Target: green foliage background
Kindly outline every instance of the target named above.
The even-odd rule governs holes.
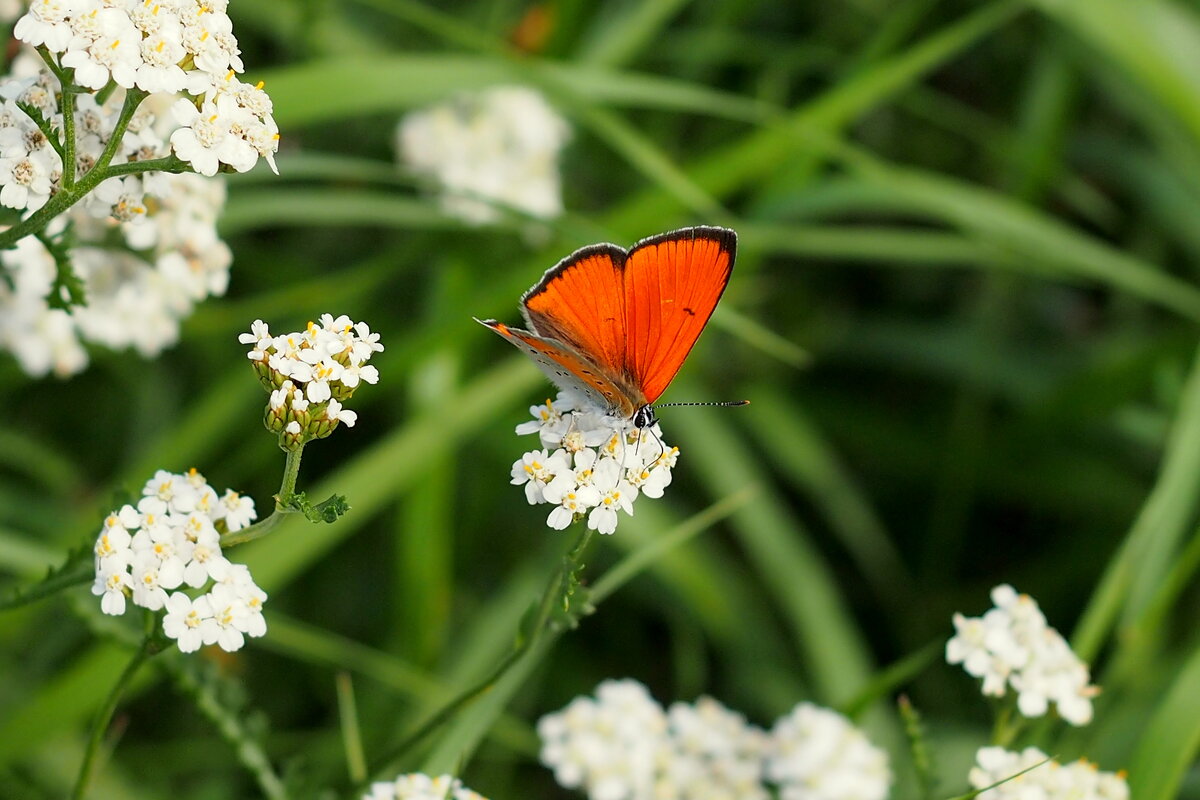
[[[335,676],[351,677],[367,759],[376,757],[509,650],[520,619],[568,543],[507,479],[525,444],[511,430],[548,391],[539,372],[470,317],[516,319],[518,294],[571,249],[600,239],[624,243],[684,224],[727,224],[740,232],[739,261],[726,299],[666,400],[752,399],[749,409],[664,411],[664,433],[684,451],[666,499],[646,502],[588,557],[588,578],[690,521],[702,534],[662,553],[532,666],[454,719],[404,761],[404,769],[461,771],[470,786],[494,799],[569,797],[536,762],[535,720],[609,677],[637,677],[664,703],[708,693],[765,725],[803,699],[849,710],[892,755],[899,797],[917,796],[893,695],[903,689],[923,715],[943,798],[963,792],[974,749],[988,739],[992,712],[972,679],[940,658],[953,611],[980,614],[997,582],[1032,594],[1104,686],[1091,727],[1038,726],[1032,734],[1047,752],[1128,770],[1135,798],[1200,797],[1200,641],[1196,625],[1200,464],[1200,268],[1200,16],[1195,3],[1118,0],[870,0],[809,4],[664,0],[549,3],[551,31],[539,54],[517,52],[509,37],[531,7],[515,0],[439,4],[392,0],[230,3],[250,79],[265,78],[283,134],[279,179],[260,169],[232,180],[223,231],[235,253],[231,291],[187,320],[180,344],[155,361],[97,351],[90,371],[67,382],[29,381],[9,359],[0,363],[0,567],[9,586],[28,584],[94,534],[121,491],[136,491],[155,469],[199,468],[214,486],[251,492],[264,514],[277,487],[283,457],[260,423],[264,397],[235,338],[256,317],[289,331],[322,312],[347,313],[382,333],[381,382],[356,394],[359,425],[308,447],[300,484],[316,497],[345,492],[354,510],[333,527],[293,521],[236,553],[270,594],[267,636],[219,664],[227,677],[215,694],[187,690],[179,672],[147,667],[120,707],[94,797],[197,799],[258,796],[262,791],[227,740],[261,742],[297,797],[348,784]],[[562,164],[568,213],[537,243],[522,235],[523,220],[472,229],[446,217],[394,163],[391,138],[401,113],[463,90],[513,82],[541,88],[576,129]],[[60,797],[71,784],[95,711],[127,660],[84,586],[0,616],[0,796]]]

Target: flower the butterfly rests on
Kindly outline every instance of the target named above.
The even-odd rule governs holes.
[[[605,534],[615,531],[618,508],[632,514],[632,503],[640,492],[660,497],[679,450],[663,443],[652,406],[672,381],[711,316],[729,280],[736,250],[736,233],[730,229],[694,226],[643,239],[628,251],[610,243],[583,247],[553,267],[520,300],[527,329],[514,328],[495,320],[478,320],[528,355],[561,391],[558,401],[533,408],[534,420],[518,427],[517,433],[538,432],[546,449],[531,451],[513,466],[513,484],[525,484],[528,502],[558,504],[547,523],[560,530],[586,514],[589,526]]]

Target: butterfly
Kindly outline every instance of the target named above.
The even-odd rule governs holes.
[[[629,250],[604,242],[579,249],[546,272],[540,281],[521,297],[521,308],[528,330],[511,327],[495,320],[478,320],[527,354],[558,388],[581,394],[605,414],[630,422],[635,428],[647,428],[656,423],[653,404],[666,390],[706,325],[730,279],[738,240],[735,231],[717,227],[688,227],[640,240]]]

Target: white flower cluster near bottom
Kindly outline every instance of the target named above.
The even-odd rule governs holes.
[[[885,752],[873,746],[861,731],[838,713],[802,702],[768,732],[747,723],[744,717],[706,696],[693,704],[675,703],[665,711],[639,682],[630,679],[600,683],[593,697],[578,697],[562,710],[544,717],[538,723],[542,762],[553,770],[560,786],[583,790],[591,800],[766,800],[777,795],[784,800],[883,800],[892,781]]]
[[[588,527],[602,534],[613,534],[618,524],[618,510],[633,515],[633,504],[640,495],[660,499],[670,480],[680,450],[663,442],[658,424],[641,430],[598,413],[584,410],[589,405],[562,391],[556,400],[529,409],[534,419],[516,426],[517,435],[538,433],[544,448],[527,452],[512,465],[511,484],[524,486],[529,504],[549,504],[554,506],[547,519],[548,527],[561,530],[586,517]]]
[[[1088,667],[1072,652],[1068,643],[1054,628],[1050,627],[1035,600],[1005,584],[992,589],[991,597],[996,606],[979,618],[970,618],[955,613],[953,620],[957,634],[947,642],[946,657],[950,664],[962,663],[968,674],[983,678],[983,695],[1004,696],[1008,685],[1018,693],[1018,708],[1026,717],[1038,717],[1047,713],[1049,703],[1053,701],[1059,715],[1071,724],[1078,726],[1090,723],[1093,714],[1092,699],[1100,690],[1091,684]]]
[[[1095,764],[1082,759],[1065,765],[1050,761],[978,795],[979,800],[1116,800],[1129,800],[1130,792],[1123,772],[1107,772],[1099,770]],[[1048,755],[1033,746],[1019,752],[1008,751],[1000,747],[983,747],[976,754],[977,765],[969,772],[969,781],[972,789],[982,789],[1007,779],[1048,759]]]
[[[220,534],[246,528],[256,517],[253,500],[228,489],[221,497],[195,469],[181,475],[159,470],[145,486],[136,508],[127,504],[107,517],[94,547],[96,572],[92,593],[101,597],[102,612],[113,615],[123,615],[130,595],[134,604],[156,612],[165,608],[163,632],[177,642],[181,652],[193,652],[203,645],[217,644],[229,653],[242,648],[245,636],[260,637],[267,631],[262,612],[267,595],[254,584],[246,565],[232,563],[221,553]],[[208,586],[210,591],[194,598],[182,591],[173,591],[184,585],[195,590]]]
[[[372,783],[370,792],[364,796],[363,800],[487,800],[483,796],[463,786],[460,780],[448,775],[433,777],[420,773],[399,775],[394,781]]]

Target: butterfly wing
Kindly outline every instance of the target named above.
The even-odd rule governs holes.
[[[615,383],[600,366],[571,347],[558,340],[541,336],[532,332],[510,327],[494,320],[477,320],[506,339],[531,358],[535,363],[559,389],[573,391],[585,397],[600,409],[624,418],[631,417],[640,405],[636,405],[628,398],[629,388]]]
[[[590,357],[614,378],[623,375],[626,346],[625,301],[622,271],[627,252],[613,244],[597,244],[577,251],[546,272],[542,279],[521,298],[522,311],[531,330],[540,336],[555,339]]]
[[[641,241],[629,252],[613,244],[596,244],[577,251],[552,268],[521,298],[522,312],[531,330],[525,331],[490,321],[482,322],[528,354],[558,387],[578,390],[611,413],[628,418],[641,407],[656,400],[671,382],[709,319],[730,277],[736,246],[734,231],[710,226],[676,230]]]
[[[677,373],[712,314],[730,278],[736,250],[736,234],[732,230],[713,227],[697,227],[670,232],[641,241],[631,250],[624,263],[623,271],[626,318],[624,372],[650,404],[660,397]]]

